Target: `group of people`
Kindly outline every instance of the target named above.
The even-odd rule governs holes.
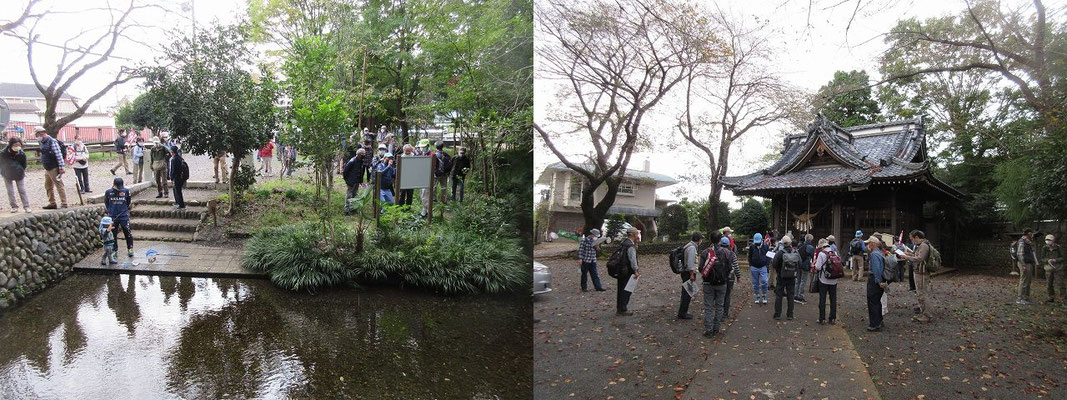
[[[1030,294],[1032,281],[1039,267],[1045,271],[1047,283],[1047,296],[1046,303],[1055,303],[1057,297],[1056,293],[1058,288],[1061,305],[1067,305],[1067,285],[1065,281],[1064,254],[1054,235],[1048,233],[1044,239],[1044,245],[1039,248],[1034,244],[1034,230],[1026,229],[1021,237],[1011,244],[1011,257],[1016,265],[1019,276],[1017,304],[1022,305],[1032,305]]]
[[[815,241],[811,234],[806,234],[797,242],[790,233],[775,241],[772,234],[756,233],[747,249],[755,305],[768,305],[768,288],[775,294],[773,319],[779,320],[783,318],[793,320],[795,303],[805,304],[804,292],[819,293],[819,324],[835,324],[837,320],[837,284],[845,275],[845,264],[832,235]],[[883,317],[888,311],[888,285],[893,282],[908,282],[910,292],[915,293],[914,321],[930,322],[925,296],[929,283],[928,263],[939,262],[940,258],[921,230],[914,230],[909,233],[907,242],[888,234],[874,233],[864,240],[862,231],[857,231],[849,245],[854,281],[865,280],[869,331],[883,330]],[[688,243],[682,247],[680,280],[684,283],[701,279],[704,302],[704,335],[709,338],[719,334],[729,311],[731,293],[741,277],[736,245],[731,228],[727,227],[712,233],[711,246],[701,250],[705,237],[700,233],[693,233]],[[618,259],[625,263],[618,274],[616,314],[620,316],[633,315],[628,306],[631,292],[624,289],[632,276],[639,277],[641,272],[638,264],[637,247],[641,237],[639,228],[630,228],[620,246]],[[588,291],[587,276],[597,291],[605,291],[597,272],[597,256],[601,245],[606,241],[597,229],[590,229],[579,242],[578,255],[581,274],[580,285],[583,292]],[[683,284],[677,315],[678,319],[686,320],[695,318],[688,311],[692,296]],[[1049,247],[1057,262],[1062,262],[1058,247]]]
[[[420,139],[415,146],[408,144],[399,145],[391,134],[385,132],[384,127],[378,132],[381,139],[376,148],[376,152],[372,152],[374,141],[378,139],[365,128],[363,142],[354,147],[341,171],[347,187],[345,213],[351,213],[350,199],[354,198],[362,186],[371,185],[380,177],[379,200],[390,205],[411,205],[413,201],[414,189],[401,189],[398,194],[394,187],[397,171],[396,163],[397,157],[428,156],[436,158],[436,167],[433,173],[438,186],[445,189],[450,179],[452,183],[451,196],[446,197],[445,191],[441,192],[440,202],[446,203],[450,200],[463,202],[464,193],[464,183],[471,164],[464,147],[457,147],[457,154],[454,158],[446,149],[443,141],[437,141],[431,149],[430,139]],[[431,192],[427,189],[421,189],[422,210],[421,216],[426,218]]]

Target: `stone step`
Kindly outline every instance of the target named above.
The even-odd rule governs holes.
[[[151,197],[134,199],[132,204],[136,205],[140,204],[145,205],[162,205],[173,206],[174,202],[172,194],[170,197],[158,198]],[[186,207],[207,207],[207,200],[197,200],[187,199],[185,202]]]
[[[196,207],[188,206],[183,210],[178,210],[169,205],[147,204],[137,204],[131,209],[130,214],[133,219],[150,218],[177,219],[184,219],[199,220],[207,211],[207,207]]]
[[[136,241],[153,241],[176,242],[192,242],[195,238],[195,233],[191,232],[180,232],[156,230],[134,230],[133,235]]]
[[[200,221],[197,219],[160,219],[151,218],[147,219],[131,219],[131,228],[134,232],[136,238],[138,231],[162,231],[188,233],[195,233],[199,226]]]

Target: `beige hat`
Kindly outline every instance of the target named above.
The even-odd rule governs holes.
[[[829,235],[826,239],[826,240],[831,241],[836,241],[836,239],[834,235]]]
[[[821,248],[829,246],[829,243],[827,239],[823,238],[819,240],[817,248]]]
[[[1047,236],[1046,234],[1045,240],[1055,240],[1055,239],[1054,235],[1050,234],[1048,234]]]
[[[724,233],[729,233],[733,232],[732,227],[731,229],[728,225],[727,227],[722,228],[721,232]]]
[[[864,242],[867,243],[872,243],[880,245],[883,242],[877,236],[873,235],[872,235]]]
[[[792,242],[792,237],[788,235],[786,235],[781,239],[781,243],[785,245],[790,245]]]
[[[631,228],[627,229],[627,233],[628,235],[631,234],[640,233],[640,231],[638,228],[634,227],[629,227]]]

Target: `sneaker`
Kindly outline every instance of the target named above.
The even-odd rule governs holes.
[[[115,171],[116,170],[112,169],[108,171],[113,175],[115,175]]]
[[[824,320],[819,320],[818,319],[817,324],[822,325],[826,324],[825,323]]]
[[[677,319],[686,320],[690,320],[694,318],[695,317],[691,314],[687,313],[687,314],[677,316]]]
[[[18,211],[18,208],[12,208],[11,213],[18,213],[19,209]]]
[[[617,311],[616,315],[619,316],[632,316],[634,313],[631,311]]]
[[[107,261],[105,260],[101,260],[100,265],[107,265]]]
[[[1020,299],[1021,300],[1017,300],[1015,304],[1020,305],[1028,305],[1032,304],[1032,303],[1026,300]]]
[[[760,304],[760,298],[758,295],[754,300],[754,304]]]
[[[111,260],[110,259],[109,264],[114,265],[118,264],[117,260]]]
[[[25,213],[32,213],[32,209],[28,207],[25,207],[24,210]]]
[[[776,320],[780,320],[782,319],[781,316],[777,315],[773,316],[773,319]]]
[[[792,316],[787,316],[787,320],[792,320],[795,318]]]
[[[177,210],[181,208],[176,204],[171,207],[175,210]]]
[[[588,289],[583,288],[582,290],[581,288],[581,292],[588,292]],[[345,214],[348,215],[348,213]]]
[[[836,320],[832,320],[832,319],[827,322],[831,325],[835,325],[836,324]]]
[[[156,198],[163,198],[163,195],[161,194],[156,194],[158,195],[154,197]]]
[[[768,301],[766,296],[764,295],[761,300],[761,303],[764,304],[768,304]]]
[[[703,336],[707,338],[711,338],[714,337],[715,333],[714,331],[707,330],[703,332]]]
[[[806,300],[803,298],[794,298],[794,302],[797,303],[802,304],[806,304]]]
[[[876,327],[872,327],[868,326],[866,329],[867,331],[872,332],[877,332],[881,330],[881,326]]]
[[[595,290],[599,292],[602,292],[607,290],[603,288],[602,288],[596,288]]]
[[[134,258],[134,250],[132,249],[128,249],[128,257],[132,258],[133,256]]]
[[[50,204],[43,207],[42,208],[42,209],[47,210],[52,210],[57,209],[57,206],[54,204]]]

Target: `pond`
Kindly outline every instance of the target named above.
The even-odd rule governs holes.
[[[283,291],[264,280],[215,279],[135,275],[74,275],[0,316],[0,393],[9,398],[412,398],[511,399],[532,397],[532,311],[528,296],[450,298],[391,289],[339,290],[310,295]]]

